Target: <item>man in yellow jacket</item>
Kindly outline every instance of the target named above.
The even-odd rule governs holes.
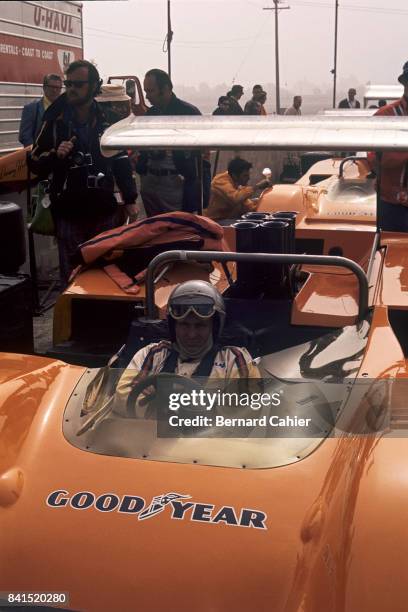
[[[245,160],[240,158],[235,158],[228,164],[228,170],[215,176],[212,181],[211,188],[210,203],[204,214],[212,219],[225,224],[232,222],[237,219],[243,214],[257,209],[258,201],[251,198],[257,190],[261,190],[271,186],[270,181],[265,179],[259,182],[254,186],[248,186],[252,164]]]

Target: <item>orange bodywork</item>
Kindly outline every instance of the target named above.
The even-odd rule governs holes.
[[[293,464],[271,469],[243,469],[121,458],[91,453],[72,446],[62,434],[65,405],[85,369],[42,358],[2,355],[0,463],[0,530],[2,535],[0,589],[15,591],[64,591],[70,594],[69,607],[78,610],[135,610],[157,610],[176,600],[179,610],[270,610],[286,612],[324,610],[329,612],[391,609],[397,612],[405,611],[406,570],[396,552],[408,535],[403,509],[408,502],[408,490],[405,484],[407,439],[345,433],[322,442],[312,454]],[[192,520],[192,511],[187,512],[183,520],[172,520],[168,508],[152,520],[139,521],[131,514],[97,510],[95,506],[81,510],[66,506],[49,507],[47,497],[60,490],[59,499],[69,499],[77,492],[91,492],[96,498],[109,492],[121,499],[127,494],[144,498],[146,507],[154,496],[172,491],[190,496],[193,502],[214,505],[213,515],[224,506],[233,507],[238,518],[243,508],[259,509],[266,514],[265,529]],[[406,361],[388,322],[384,288],[390,266],[383,269],[382,288],[374,309],[368,344],[358,375],[406,377]],[[392,240],[393,248],[404,243]]]
[[[352,417],[357,424],[389,416],[388,425],[377,434],[360,435],[344,429],[317,444],[313,452],[278,467],[254,468],[209,466],[193,455],[189,463],[103,455],[74,446],[63,433],[70,416],[65,407],[77,395],[77,385],[88,370],[46,358],[5,354],[0,357],[0,591],[63,591],[69,593],[69,608],[93,612],[172,609],[202,611],[271,610],[275,612],[384,612],[405,612],[407,575],[403,555],[408,534],[405,509],[408,504],[406,459],[408,448],[404,395],[375,406],[366,401],[358,403]],[[405,235],[383,234],[370,274],[369,303],[371,314],[367,343],[358,366],[356,381],[408,378],[407,360],[401,343],[390,321],[393,312],[408,309],[407,244]],[[291,321],[294,325],[328,327],[343,327],[356,325],[359,287],[350,271],[326,266],[303,266],[305,281],[292,302]],[[297,238],[322,240],[325,255],[336,247],[367,271],[374,238],[374,227],[368,224],[309,223],[302,215],[297,225]],[[70,338],[70,301],[84,298],[145,301],[145,287],[134,298],[122,292],[102,270],[88,270],[79,275],[57,302],[53,335],[59,340]],[[223,291],[228,285],[223,269],[216,264],[213,271],[191,264],[175,264],[157,284],[155,298],[160,316],[174,285],[191,277],[208,279]],[[138,520],[136,512],[121,510],[125,496],[135,496],[146,509],[155,496],[172,494],[186,495],[191,505],[178,520],[169,506],[150,520]],[[289,203],[280,202],[279,210],[296,210],[293,203],[301,200],[302,186],[291,186]],[[73,508],[72,497],[79,493],[94,496],[88,508]],[[109,494],[119,500],[113,509],[97,508],[98,499]],[[263,527],[247,520],[250,512],[264,514]],[[225,237],[230,249],[235,250],[234,229],[226,228]],[[214,521],[220,512],[234,514],[236,523],[224,519]]]
[[[335,229],[342,228],[352,228],[356,231],[367,229],[367,226],[375,227],[376,213],[375,187],[374,180],[369,178],[370,169],[366,160],[362,159],[354,163],[346,163],[343,170],[343,178],[339,178],[341,160],[333,158],[315,163],[304,176],[292,185],[278,184],[263,193],[257,208],[258,212],[297,211],[299,215],[297,221],[305,228]],[[319,177],[319,182],[310,185],[310,180],[313,175]]]
[[[28,169],[26,161],[27,157],[27,153],[31,150],[31,146],[29,146],[0,157],[0,194],[9,193],[15,191],[21,191],[27,188],[28,174]],[[34,178],[32,174],[30,178]]]

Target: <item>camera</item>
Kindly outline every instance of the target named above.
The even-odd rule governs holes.
[[[87,188],[104,188],[106,181],[106,175],[100,172],[96,175],[89,175],[87,178]]]
[[[41,180],[43,181],[39,181],[39,185],[44,194],[49,194],[50,192],[50,181],[48,180]]]
[[[84,153],[81,151],[75,151],[70,158],[72,164],[71,168],[87,166],[91,166],[93,164],[92,157],[90,153]]]

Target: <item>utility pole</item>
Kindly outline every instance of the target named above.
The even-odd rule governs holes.
[[[173,32],[171,28],[171,23],[170,0],[167,0],[167,43],[168,65],[168,74],[171,80],[171,45],[173,36]]]
[[[333,75],[333,108],[336,108],[336,98],[337,76],[337,52],[338,30],[338,16],[339,0],[335,0],[335,26],[334,49],[334,67],[331,71]]]
[[[279,29],[278,18],[279,10],[286,10],[290,8],[289,6],[281,7],[277,6],[280,4],[281,0],[273,0],[274,8],[270,7],[264,7],[263,10],[275,10],[275,73],[276,89],[276,114],[279,115],[280,113],[280,86],[279,63]]]

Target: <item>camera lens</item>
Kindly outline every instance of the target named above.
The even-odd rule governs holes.
[[[79,151],[78,151],[74,153],[72,157],[72,162],[73,160],[74,164],[79,166],[83,165],[85,157],[83,153]]]

